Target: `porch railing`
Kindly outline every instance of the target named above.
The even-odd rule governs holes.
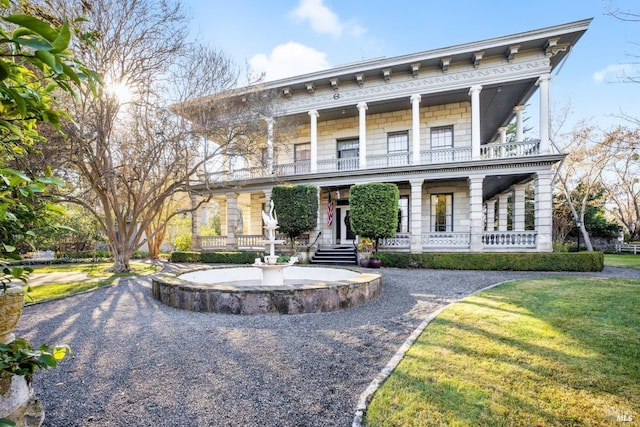
[[[236,244],[239,249],[252,249],[263,250],[266,245],[262,241],[266,238],[262,235],[237,235],[236,238]]]
[[[394,237],[387,238],[383,238],[379,240],[379,249],[384,249],[388,250],[395,249],[406,249],[410,248],[411,241],[411,237],[410,233],[396,233]]]
[[[226,247],[227,241],[227,236],[197,236],[197,246],[202,249],[221,249]]]
[[[535,249],[536,247],[537,231],[489,231],[483,233],[482,242],[485,248],[499,249],[503,248],[506,249],[514,248],[525,249]]]
[[[423,249],[444,248],[442,249],[451,248],[462,249],[470,247],[470,232],[429,232],[422,234],[422,245]]]

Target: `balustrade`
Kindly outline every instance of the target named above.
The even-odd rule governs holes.
[[[469,248],[470,244],[470,232],[428,232],[422,234],[422,246],[424,249],[443,248]]]
[[[537,232],[533,231],[493,231],[489,232],[484,232],[482,238],[483,247],[494,248],[509,248],[532,249],[536,249],[536,244]]]
[[[379,249],[403,249],[410,248],[411,238],[410,233],[396,233],[394,237],[386,238],[381,238],[378,243]]]

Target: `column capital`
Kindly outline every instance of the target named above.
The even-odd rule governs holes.
[[[536,85],[539,85],[544,83],[548,83],[551,79],[551,77],[549,73],[544,73],[546,74],[541,75],[536,82]]]
[[[313,109],[308,112],[308,115],[312,117],[317,117],[315,118],[319,117],[319,114],[317,110]]]
[[[415,95],[411,95],[410,100],[412,103],[417,102],[419,103],[421,100],[421,95],[419,94],[413,94]]]
[[[513,112],[517,114],[519,112],[520,112],[524,111],[525,107],[524,105],[517,105],[513,108]]]
[[[471,95],[475,93],[479,93],[482,89],[482,85],[474,85],[472,86],[471,86],[469,91],[469,95]]]
[[[272,117],[265,117],[264,119],[267,124],[271,126],[274,124],[275,119]]]
[[[420,186],[418,187],[420,187],[423,185],[424,181],[424,179],[410,179],[409,181],[412,188]]]
[[[356,105],[356,106],[361,112],[364,108],[365,112],[368,108],[368,107],[366,102],[361,102]]]

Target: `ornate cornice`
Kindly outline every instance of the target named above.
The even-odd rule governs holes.
[[[471,64],[465,67],[449,68],[448,72],[437,71],[421,72],[415,77],[397,78],[386,82],[382,79],[361,85],[339,86],[337,80],[332,91],[316,89],[314,93],[302,92],[297,92],[290,98],[280,98],[280,105],[285,114],[292,114],[303,113],[313,109],[320,110],[330,108],[336,108],[355,105],[361,102],[373,102],[397,98],[408,97],[417,93],[425,95],[435,93],[465,89],[475,85],[481,85],[494,84],[539,77],[542,73],[548,73],[550,69],[550,60],[545,57],[536,57],[535,59],[489,64],[483,62],[483,66],[476,68]]]

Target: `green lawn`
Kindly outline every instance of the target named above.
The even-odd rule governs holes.
[[[612,425],[619,420],[634,420],[620,425],[632,425],[640,419],[640,280],[571,277],[520,281],[507,284],[468,298],[447,308],[425,330],[396,369],[373,397],[365,416],[366,426],[583,426]]]
[[[149,274],[157,271],[160,267],[149,264],[132,262],[131,267],[133,271],[129,273],[113,273],[105,271],[113,265],[108,263],[100,264],[74,264],[56,265],[34,268],[33,274],[63,272],[87,272],[87,280],[70,282],[56,283],[47,283],[36,286],[25,285],[25,303],[26,305],[71,295],[104,286],[110,285],[115,283],[121,278]]]
[[[604,264],[607,265],[619,267],[636,268],[640,269],[640,255],[635,254],[604,254]]]

